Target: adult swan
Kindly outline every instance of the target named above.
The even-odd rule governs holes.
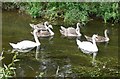
[[[34,47],[39,46],[40,46],[40,43],[36,34],[38,30],[36,28],[33,33],[34,33],[34,36],[35,42],[27,40],[23,40],[23,41],[16,43],[18,44],[10,43],[9,43],[13,48],[20,51],[21,49],[21,51],[26,50],[32,50]]]
[[[95,58],[97,54],[98,50],[95,39],[96,38],[99,36],[94,34],[92,37],[92,43],[88,41],[82,41],[81,43],[81,41],[77,39],[76,41],[78,46],[78,48],[80,48],[83,53],[89,54],[93,54],[93,59],[92,63],[94,64]]]

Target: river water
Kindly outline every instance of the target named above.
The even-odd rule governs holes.
[[[61,35],[59,31],[60,27],[60,25],[64,25],[66,24],[61,21],[51,22],[49,23],[52,24],[54,29],[53,30],[55,34],[56,35],[52,38],[39,38],[41,45],[40,49],[37,53],[36,50],[36,48],[31,51],[27,53],[18,53],[17,57],[20,61],[19,60],[16,64],[16,69],[17,77],[42,77],[40,76],[47,77],[53,77],[57,75],[57,76],[62,77],[69,77],[81,74],[83,74],[82,76],[84,76],[83,72],[82,70],[78,70],[84,67],[89,70],[94,72],[96,70],[91,70],[95,67],[91,65],[92,59],[92,55],[87,55],[81,52],[78,48],[76,44],[76,40],[74,39],[70,39],[61,37]],[[25,39],[34,41],[33,35],[30,33],[33,29],[29,26],[29,23],[34,23],[34,24],[42,22],[46,21],[45,20],[37,19],[33,19],[29,16],[24,14],[19,14],[19,13],[15,11],[11,12],[7,12],[3,11],[2,14],[2,50],[4,50],[5,54],[4,52],[5,59],[4,57],[3,63],[5,63],[7,64],[11,62],[11,59],[13,55],[9,52],[12,51],[12,47],[8,44],[11,42],[16,43]],[[98,49],[99,49],[98,53],[96,57],[96,61],[99,68],[103,68],[104,67],[110,69],[110,68],[115,70],[117,72],[112,75],[114,76],[116,74],[117,76],[118,58],[118,24],[113,25],[108,23],[109,24],[104,24],[103,21],[98,20],[100,19],[96,19],[89,22],[84,26],[81,29],[82,33],[88,35],[88,36],[92,36],[94,33],[98,33],[98,34],[103,36],[104,35],[103,32],[106,28],[107,29],[109,30],[109,36],[110,40],[108,44],[104,43],[97,43]],[[113,76],[110,74],[106,75],[109,76]],[[111,74],[113,71],[109,71]],[[104,72],[107,74],[109,72]],[[72,27],[76,27],[75,25]],[[65,26],[67,27],[69,27],[70,26]],[[87,74],[87,69],[86,71]],[[88,76],[90,75],[85,75]]]

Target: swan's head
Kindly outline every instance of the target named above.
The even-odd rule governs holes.
[[[92,39],[94,39],[98,37],[98,34],[93,34]]]
[[[48,21],[47,21],[43,23],[45,24],[43,25],[49,25]]]
[[[104,29],[106,30],[104,31],[105,33],[109,33],[108,29]]]
[[[53,29],[52,25],[47,26],[52,29]]]
[[[77,29],[81,30],[80,29],[81,25],[80,23],[77,23]]]
[[[81,28],[81,25],[78,21],[77,26],[78,28],[80,26]]]

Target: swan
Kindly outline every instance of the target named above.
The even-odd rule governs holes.
[[[106,36],[99,36],[94,40],[97,42],[108,42],[110,40],[107,34],[108,32],[107,28],[106,30],[105,28],[104,35]],[[88,41],[92,41],[92,37],[90,37],[86,35],[84,35],[85,37]]]
[[[93,54],[93,59],[92,63],[94,63],[96,55],[97,55],[98,49],[97,45],[96,44],[95,38],[97,38],[99,36],[94,34],[92,37],[92,43],[88,41],[83,41],[81,42],[80,40],[76,39],[76,40],[78,47],[79,48],[80,48],[83,53],[89,54]]]
[[[53,29],[52,25],[48,25],[48,27],[47,26],[45,26],[46,30],[40,30],[37,32],[37,35],[38,37],[50,37],[50,36],[54,36],[54,32],[51,29]],[[33,32],[31,32],[33,34]],[[50,28],[52,28],[50,29]]]
[[[45,24],[39,24],[41,23],[34,25],[36,24],[30,24],[32,23],[28,24],[34,29],[45,30],[47,29],[44,27],[49,25],[49,23],[47,21],[43,23]]]
[[[60,33],[65,36],[73,36],[71,37],[81,36],[80,31],[80,26],[79,28],[80,24],[81,23],[77,23],[77,28],[76,29],[72,27],[64,28],[66,27],[61,26]],[[78,32],[80,33],[76,33],[76,31]]]
[[[76,31],[75,28],[71,27],[66,28],[62,26],[61,25],[61,30],[63,33],[68,32],[73,34],[77,32]],[[77,29],[81,29],[79,28],[80,24],[81,23],[77,23]]]
[[[36,28],[33,33],[34,33],[34,36],[35,42],[27,40],[23,40],[23,41],[16,43],[18,44],[10,43],[9,43],[14,49],[19,50],[32,50],[34,47],[39,46],[40,46],[41,43],[40,43],[36,34],[38,30]]]

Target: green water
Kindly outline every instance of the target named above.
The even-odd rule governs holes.
[[[17,57],[20,61],[16,63],[16,69],[17,77],[36,77],[41,74],[44,74],[41,76],[46,77],[55,77],[56,72],[59,67],[59,73],[58,71],[59,77],[72,77],[76,75],[77,74],[78,76],[82,74],[83,72],[87,73],[87,71],[92,71],[92,72],[96,71],[94,65],[93,67],[91,63],[92,59],[92,56],[90,55],[83,54],[77,47],[75,39],[62,38],[60,32],[59,33],[60,25],[66,24],[59,21],[54,22],[50,22],[51,24],[55,24],[53,26],[55,35],[52,39],[46,38],[43,39],[39,38],[39,39],[41,43],[41,47],[39,53],[36,53],[36,48],[31,51],[27,53],[19,53]],[[3,49],[5,53],[4,54],[5,58],[2,62],[7,64],[11,62],[11,58],[12,56],[10,53],[11,50],[12,52],[12,47],[8,44],[11,42],[16,43],[25,39],[34,41],[34,39],[30,32],[32,31],[32,29],[29,25],[29,23],[36,23],[43,22],[46,20],[37,19],[33,19],[27,15],[23,14],[19,14],[18,12],[15,11],[11,12],[3,12],[2,15],[2,51]],[[104,24],[102,21],[98,20],[94,19],[96,20],[91,21],[81,28],[82,33],[87,35],[92,36],[92,34],[97,33],[100,35],[103,35],[103,31],[107,28],[109,31],[110,42],[106,45],[105,43],[97,43],[97,45],[99,49],[99,51],[96,58],[97,66],[97,68],[103,69],[102,68],[104,65],[108,68],[113,69],[117,72],[118,62],[118,24],[115,24],[113,27],[112,24]],[[108,73],[106,68],[106,73],[105,71],[103,74],[108,74],[105,76],[113,76],[118,74],[118,73],[113,73],[113,75],[110,74],[114,71],[108,71]],[[86,74],[84,74],[81,76],[90,76]],[[85,69],[82,68],[84,67]]]

